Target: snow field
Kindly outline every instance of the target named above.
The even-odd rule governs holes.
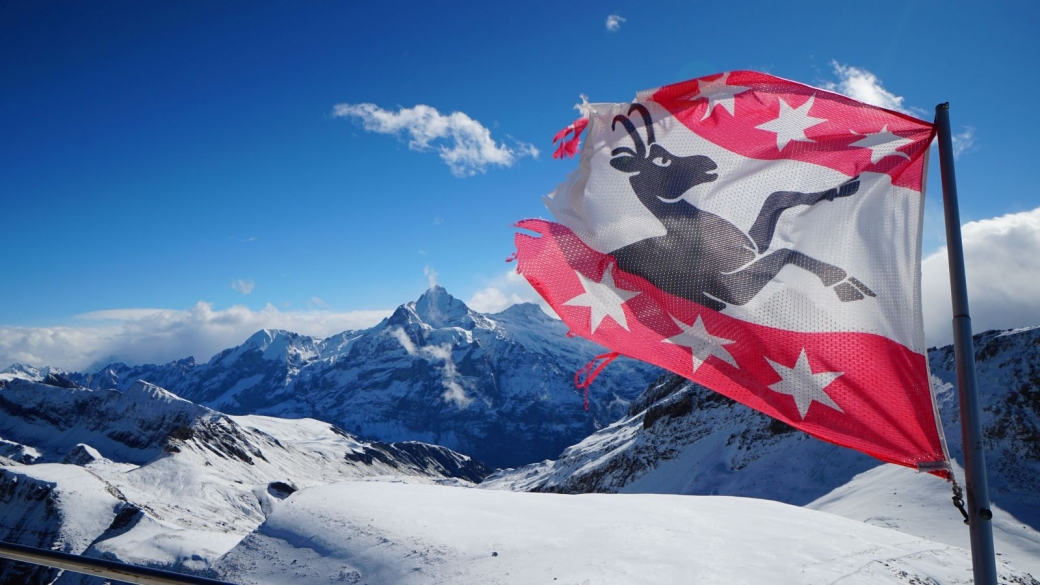
[[[699,583],[711,584],[812,583],[936,583],[971,583],[970,557],[965,550],[829,514],[768,501],[742,498],[612,494],[568,495],[481,490],[408,483],[344,482],[306,489],[277,504],[265,523],[216,564],[217,572],[242,583],[333,582],[410,585],[423,583],[486,584],[560,583],[577,585]],[[1003,562],[1001,574],[1007,583],[1036,583]]]

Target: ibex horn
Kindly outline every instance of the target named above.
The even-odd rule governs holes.
[[[655,143],[655,136],[653,128],[651,116],[646,107],[637,103],[632,105],[628,113],[629,117],[633,111],[639,111],[643,119],[647,134],[647,145]]]
[[[619,114],[613,119],[612,126],[612,131],[616,129],[616,123],[621,122],[630,136],[631,136],[635,144],[637,151],[636,153],[638,157],[645,158],[646,154],[646,148],[639,134],[631,120],[625,116]]]

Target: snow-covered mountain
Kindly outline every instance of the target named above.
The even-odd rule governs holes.
[[[47,379],[57,385],[18,379],[0,381],[0,448],[0,540],[21,544],[184,571],[202,571],[265,520],[273,504],[301,488],[345,480],[379,476],[412,477],[422,481],[479,482],[488,470],[471,459],[442,447],[411,442],[389,444],[361,440],[328,423],[311,419],[289,420],[258,416],[230,416],[192,403],[154,385],[139,381],[126,390],[89,390],[52,375]],[[58,573],[49,569],[0,561],[0,583],[50,583]],[[61,581],[78,579],[68,573]]]
[[[368,443],[324,421],[225,415],[142,381],[117,389],[93,390],[78,386],[59,372],[23,369],[0,381],[0,539],[249,583],[319,582],[376,583],[661,583],[698,579],[728,582],[970,583],[967,537],[944,482],[819,442],[689,383],[665,375],[629,404],[622,419],[567,450],[559,460],[503,471],[472,489],[486,471],[472,460],[444,448],[417,443]],[[1035,530],[1037,395],[1040,329],[985,333],[976,338],[988,433],[1001,583],[1040,585],[1027,571],[1040,575],[1040,534]],[[538,344],[538,328],[509,329],[511,320],[543,319],[528,308],[487,317],[438,305],[438,317],[414,303],[387,334],[410,358],[434,360],[441,336],[501,330],[531,338],[515,347]],[[348,333],[322,341],[270,331],[211,360],[232,368],[271,350],[293,389],[323,359],[328,373],[355,350],[375,359],[379,351],[363,349],[370,332]],[[931,365],[952,448],[959,452],[948,349],[932,350]],[[0,583],[91,583],[89,578],[22,565],[0,564]],[[155,369],[173,380],[195,379],[203,366],[181,361],[181,368]],[[464,379],[463,359],[453,359],[454,372],[442,362],[438,381]],[[569,495],[586,491],[639,493]],[[723,494],[715,497],[688,497],[694,493]],[[779,500],[784,504],[729,495]]]
[[[43,367],[39,367],[23,364],[14,364],[0,372],[0,381],[6,381],[16,379],[23,379],[35,381],[40,381],[53,374],[57,376],[66,376],[66,372],[56,368],[52,368],[48,366]]]
[[[673,375],[664,375],[633,402],[627,416],[564,451],[560,458],[495,473],[482,484],[484,488],[566,493],[638,493],[713,494],[762,498],[825,510],[965,547],[968,531],[961,525],[959,513],[951,506],[949,485],[935,477],[880,463],[860,453],[819,441],[698,385]],[[1040,573],[1040,328],[988,332],[975,336],[977,368],[982,406],[991,496],[996,505],[997,549],[1015,557],[1019,566]],[[952,347],[933,348],[929,354],[932,379],[951,454],[963,462]],[[901,492],[911,499],[892,498]]]
[[[492,467],[515,466],[556,456],[565,448],[625,414],[631,401],[661,370],[632,360],[618,359],[597,378],[591,389],[590,411],[583,410],[583,395],[573,387],[574,373],[604,349],[580,338],[567,338],[567,327],[532,304],[518,304],[498,314],[478,314],[440,287],[432,287],[416,301],[400,306],[390,317],[371,329],[345,332],[323,340],[284,331],[261,330],[240,346],[224,350],[202,365],[190,358],[161,365],[129,366],[115,363],[92,373],[64,374],[71,380],[87,388],[127,390],[140,378],[192,402],[231,414],[260,414],[290,418],[309,417],[333,423],[358,435],[384,441],[416,440],[441,445],[470,455]],[[7,376],[40,380],[44,371],[18,375],[17,368],[9,368]]]

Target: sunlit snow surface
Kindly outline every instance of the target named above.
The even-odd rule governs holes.
[[[829,514],[757,499],[663,495],[562,495],[480,490],[417,484],[356,481],[306,489],[275,505],[266,522],[217,563],[218,573],[242,583],[525,584],[529,583],[596,584],[751,583],[863,583],[971,583],[969,556],[961,549]],[[1003,583],[1035,583],[1030,577],[1001,563]]]
[[[768,419],[718,400],[714,393],[693,395],[685,410],[678,408],[683,392],[635,402],[628,416],[567,449],[559,459],[501,472],[479,487],[419,465],[404,452],[387,450],[317,420],[225,415],[194,404],[151,384],[135,383],[122,392],[29,382],[46,378],[42,369],[12,371],[1,387],[5,408],[0,419],[0,539],[248,583],[712,583],[970,583],[967,529],[950,503],[949,485],[937,478],[872,460],[773,425]],[[1002,583],[1040,584],[1025,572],[1040,575],[1040,533],[1036,532],[1040,476],[1035,439],[1040,420],[1034,401],[1040,329],[977,335],[978,368],[987,428],[994,440],[988,453],[995,516],[994,527]],[[960,441],[948,348],[930,354],[939,404],[955,454]],[[618,491],[622,494],[573,495],[525,493],[521,490]],[[87,583],[67,572],[57,583]],[[732,495],[783,500],[791,505]],[[462,464],[462,455],[439,453]]]
[[[970,545],[968,527],[963,524],[962,515],[952,506],[949,485],[926,474],[918,474],[895,465],[882,465],[856,476],[849,482],[806,506],[812,509],[824,511],[877,526],[891,528],[910,534],[968,549]],[[1040,533],[994,503],[993,534],[998,558],[1009,560],[1017,568],[1040,577]],[[957,465],[954,470],[958,477],[963,477],[963,470]]]

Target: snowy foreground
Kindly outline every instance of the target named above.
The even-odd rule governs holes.
[[[564,495],[483,490],[395,481],[353,481],[305,489],[276,504],[264,523],[216,564],[217,573],[241,583],[441,583],[464,584],[550,583],[572,584],[765,583],[936,583],[971,583],[970,557],[966,550],[830,514],[763,500],[714,496],[708,497],[643,494]],[[1001,583],[1039,583],[1000,560]]]

